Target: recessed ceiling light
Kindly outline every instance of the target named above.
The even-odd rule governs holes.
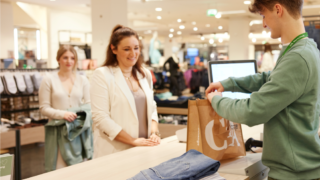
[[[179,19],[176,21],[180,23],[180,22],[183,20]]]
[[[221,19],[221,13],[218,13],[218,15],[217,13],[215,17],[219,19],[220,17]]]
[[[278,41],[281,42],[281,38],[278,38]]]
[[[185,26],[184,25],[180,25],[179,28],[181,29],[185,29]]]
[[[162,8],[157,8],[154,10],[158,11],[162,11]]]
[[[266,35],[266,31],[264,29],[262,32],[263,35]]]
[[[196,27],[194,27],[193,30],[196,31],[199,29]]]
[[[249,37],[252,37],[253,35],[253,33],[251,33],[250,32]]]
[[[182,34],[181,31],[178,31],[177,34],[180,35]]]
[[[213,38],[212,40],[211,38],[209,41],[210,44],[213,44],[214,42]]]
[[[157,16],[157,19],[161,20],[163,18],[161,16]]]
[[[196,25],[196,22],[192,22],[192,25]]]
[[[251,1],[244,1],[244,4],[248,4],[247,5],[251,4]]]
[[[218,29],[220,29],[220,30],[224,28],[221,26],[219,26]]]
[[[222,43],[223,41],[222,37],[221,39],[220,37],[219,42]]]
[[[204,38],[202,35],[201,40],[205,40],[205,36]]]
[[[174,29],[170,29],[170,32],[174,32]]]
[[[206,24],[206,27],[210,27],[210,24]]]
[[[252,41],[254,44],[256,42],[256,38],[253,38]]]
[[[173,34],[169,34],[169,38],[172,38],[173,36]]]

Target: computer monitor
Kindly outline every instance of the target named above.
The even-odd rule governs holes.
[[[255,74],[257,73],[257,69],[256,60],[224,60],[222,61],[213,61],[209,62],[209,72],[208,74],[209,78],[209,82],[218,82],[226,79],[230,77],[242,77]],[[224,97],[228,97],[234,99],[243,99],[250,98],[250,94],[246,93],[242,93],[234,92],[236,93],[230,92],[223,92],[222,95]]]
[[[188,48],[187,51],[187,56],[192,57],[200,56],[199,55],[199,50],[196,48]]]

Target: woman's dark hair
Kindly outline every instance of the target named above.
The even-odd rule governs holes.
[[[137,38],[138,42],[139,41],[139,37],[137,33],[135,31],[128,27],[125,27],[121,25],[116,25],[113,30],[110,39],[109,44],[107,48],[107,54],[106,59],[103,65],[104,66],[111,66],[115,67],[118,66],[118,61],[116,56],[113,52],[111,48],[111,44],[112,45],[117,49],[119,44],[124,38],[133,36]],[[142,68],[143,59],[139,57],[135,65],[133,66],[132,71],[132,76],[137,80],[138,80],[137,76],[137,72],[141,73],[143,76],[144,78],[145,76],[145,74]]]
[[[264,44],[264,52],[270,52],[272,55],[272,48],[270,44],[269,43],[265,43],[267,44]]]

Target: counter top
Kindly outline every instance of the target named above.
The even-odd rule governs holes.
[[[117,180],[124,180],[134,176],[142,170],[155,166],[161,163],[176,157],[180,156],[186,152],[186,143],[178,143],[176,136],[172,136],[162,140],[161,145],[154,147],[137,147],[102,157],[88,161],[75,165],[44,174],[29,178],[29,180],[44,180],[42,179],[51,180],[64,180],[69,179],[86,180],[90,179],[95,180],[104,180],[108,179]],[[247,176],[218,173],[223,177],[229,180],[245,180],[249,178]]]

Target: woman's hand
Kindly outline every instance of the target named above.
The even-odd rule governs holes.
[[[77,117],[78,116],[74,113],[70,112],[66,112],[64,115],[64,119],[68,121],[69,122],[73,122]]]
[[[149,138],[150,140],[159,144],[160,144],[161,138],[159,136],[155,134],[151,134],[151,136]]]
[[[141,138],[137,138],[133,140],[132,143],[133,146],[155,146],[160,144],[149,139]]]

